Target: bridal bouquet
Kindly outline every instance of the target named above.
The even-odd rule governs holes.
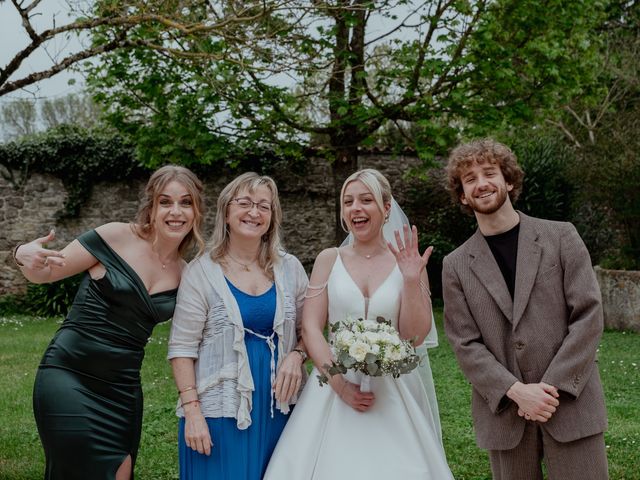
[[[350,369],[364,374],[363,380],[368,384],[368,377],[390,375],[396,378],[415,369],[419,365],[420,359],[410,341],[401,339],[397,331],[390,322],[379,316],[375,321],[359,319],[355,320],[348,318],[344,321],[337,322],[331,325],[332,338],[330,342],[335,358],[331,365],[324,365],[326,374],[317,375],[321,385],[328,382],[328,377],[338,374],[344,374]]]

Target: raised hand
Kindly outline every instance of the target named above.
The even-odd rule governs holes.
[[[25,267],[32,270],[41,270],[50,267],[60,267],[65,265],[64,256],[61,252],[44,248],[44,245],[55,239],[55,231],[52,229],[47,236],[36,239],[31,242],[21,245],[16,251],[16,260]]]
[[[433,250],[433,246],[429,246],[421,256],[418,247],[418,237],[416,225],[413,225],[410,233],[408,224],[403,224],[403,239],[398,230],[394,231],[396,242],[396,247],[391,242],[387,242],[388,248],[395,257],[401,273],[406,280],[420,281],[420,276],[426,266]]]

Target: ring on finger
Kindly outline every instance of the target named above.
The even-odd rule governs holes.
[[[48,257],[45,257],[43,263],[44,266],[47,266],[48,264]]]

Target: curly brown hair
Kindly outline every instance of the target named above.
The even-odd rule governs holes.
[[[459,205],[464,212],[473,215],[473,210],[468,206],[462,203],[461,198],[463,191],[461,178],[465,170],[474,163],[481,164],[488,162],[499,166],[505,181],[513,187],[509,194],[511,202],[515,203],[522,190],[524,173],[518,165],[516,156],[508,146],[489,138],[475,140],[458,146],[451,151],[446,168],[446,187],[449,192],[454,203]]]

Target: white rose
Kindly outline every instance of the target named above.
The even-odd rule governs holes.
[[[374,344],[370,346],[371,352],[372,353],[376,355],[378,355],[380,352],[380,347],[378,344]]]
[[[370,320],[365,320],[362,322],[362,326],[367,330],[371,330],[374,331],[378,329],[378,322]]]
[[[379,335],[381,340],[386,343],[392,345],[396,345],[400,344],[400,340],[397,335],[391,333],[385,332],[381,332]]]
[[[363,333],[363,336],[369,344],[374,344],[381,340],[380,334],[377,333],[377,332],[367,331]]]
[[[354,334],[351,332],[347,330],[341,330],[337,332],[336,337],[336,345],[340,348],[344,346],[348,346],[354,338]]]
[[[349,347],[349,355],[355,359],[356,361],[360,362],[364,361],[366,356],[371,350],[368,344],[358,340],[357,340]]]
[[[394,361],[402,360],[403,356],[400,346],[392,346],[394,347],[387,348],[385,352],[385,356],[387,360]]]

